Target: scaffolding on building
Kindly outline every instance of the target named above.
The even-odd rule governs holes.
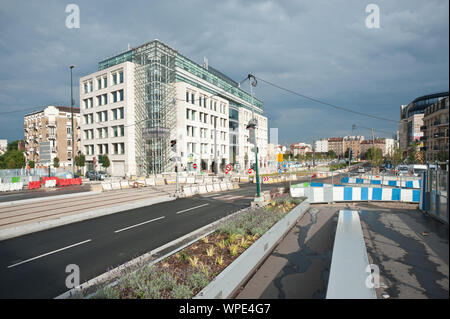
[[[177,52],[157,40],[155,40],[134,49],[133,60],[135,64],[135,118],[136,124],[136,152],[137,174],[141,176],[173,171],[174,166],[170,159],[171,152],[170,139],[174,137],[176,125],[176,89],[175,64]]]

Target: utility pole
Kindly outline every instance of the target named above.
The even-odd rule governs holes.
[[[257,189],[257,198],[261,197],[260,196],[260,185],[259,181],[258,162],[258,150],[257,145],[256,130],[257,122],[255,118],[253,94],[253,87],[256,87],[257,83],[256,79],[253,75],[249,74],[248,73],[248,78],[250,83],[251,95],[252,116],[252,120],[250,122],[247,126],[251,133],[253,131],[254,136],[253,145],[254,143],[255,161],[255,170]]]
[[[74,177],[75,176],[74,171],[74,154],[75,150],[74,139],[74,121],[73,108],[74,104],[73,95],[73,88],[72,73],[72,69],[76,66],[72,65],[70,66],[71,80],[71,124],[72,146],[72,150],[71,155],[72,153],[72,177]]]
[[[374,130],[375,129],[371,128],[372,142],[372,164],[374,164],[375,149],[374,140]]]
[[[218,170],[217,155],[217,123],[217,119],[218,118],[214,117],[214,173],[217,174],[218,174]]]

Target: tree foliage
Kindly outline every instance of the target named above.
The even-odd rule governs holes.
[[[109,158],[106,154],[102,156],[102,165],[104,168],[108,168],[110,166],[110,162]]]
[[[53,161],[53,165],[56,169],[57,168],[60,166],[60,161],[58,157],[55,157]]]

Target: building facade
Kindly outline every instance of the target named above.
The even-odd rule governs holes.
[[[449,96],[447,91],[439,93],[422,96],[415,99],[407,105],[400,105],[400,116],[398,136],[399,146],[406,153],[413,143],[420,144],[420,140],[423,135],[421,128],[424,125],[423,120],[425,109],[442,99]]]
[[[322,140],[315,141],[315,151],[321,153],[327,153],[328,151],[328,139],[320,139]]]
[[[420,129],[425,133],[421,139],[424,145],[423,149],[425,153],[425,161],[434,161],[448,159],[449,145],[449,98],[447,97],[443,99],[425,109],[423,120],[424,125]]]
[[[361,154],[361,142],[364,141],[364,136],[345,136],[343,139],[343,147],[344,155],[347,150],[347,149],[351,150],[351,156],[354,160],[355,159],[359,158]]]
[[[332,151],[331,150],[335,152],[336,156],[343,156],[344,154],[344,141],[343,137],[331,137],[333,138],[328,138],[328,151]]]
[[[74,129],[74,145],[72,145],[72,130],[71,107],[61,106],[47,106],[42,110],[31,113],[24,116],[24,132],[25,154],[27,161],[33,161],[38,165],[46,166],[53,163],[54,158],[58,158],[60,162],[60,167],[72,168],[72,151],[76,157],[80,149],[80,112],[79,108],[73,108],[74,119],[73,123]],[[41,143],[46,143],[50,145],[50,156],[45,159],[41,158]]]
[[[384,138],[376,138],[378,139],[374,139],[374,141],[370,140],[367,140],[361,141],[361,156],[365,158],[366,158],[366,155],[367,151],[373,147],[376,149],[380,149],[382,153],[382,157],[386,155],[386,148],[385,143],[386,143]]]
[[[7,139],[0,139],[0,155],[4,154],[7,150],[7,143],[8,145]]]
[[[216,167],[223,171],[228,163],[233,164],[235,169],[245,170],[255,162],[253,146],[248,140],[247,124],[254,115],[257,121],[256,137],[258,145],[258,158],[260,167],[265,167],[268,161],[267,150],[268,122],[263,113],[263,103],[240,88],[239,84],[206,63],[199,65],[158,40],[154,40],[113,57],[100,62],[97,71],[80,79],[80,93],[82,124],[82,150],[86,155],[87,162],[94,166],[100,155],[107,154],[111,159],[110,173],[115,176],[146,175],[174,171],[176,164],[181,170],[210,172]],[[172,141],[175,141],[175,146],[171,147]]]

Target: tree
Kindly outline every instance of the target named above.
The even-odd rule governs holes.
[[[333,150],[329,150],[328,152],[328,156],[333,159],[336,158],[336,154]]]
[[[53,166],[56,168],[58,168],[60,163],[60,161],[58,157],[55,157],[53,161]]]
[[[373,166],[376,167],[378,167],[383,162],[383,158],[381,149],[372,147],[372,148],[367,151],[366,154],[366,158],[371,161]]]
[[[110,165],[110,161],[107,155],[105,154],[106,155],[102,155],[102,165],[106,170]]]
[[[344,155],[345,158],[350,158],[351,150],[350,148],[347,148]]]
[[[85,165],[85,156],[86,155],[82,154],[75,157],[75,162],[76,166],[80,167],[84,167]]]
[[[401,148],[394,148],[391,154],[390,155],[390,160],[392,164],[392,165],[397,166],[402,163],[403,163],[405,159],[403,151]]]
[[[32,159],[31,162],[30,160],[28,164],[30,168],[35,168],[35,163]]]

